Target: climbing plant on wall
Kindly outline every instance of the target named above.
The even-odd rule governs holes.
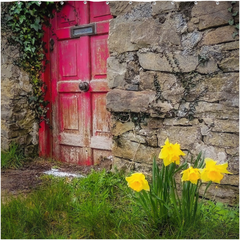
[[[236,3],[236,1],[232,1],[231,3],[231,7],[228,8],[228,10],[231,14],[231,19],[229,19],[229,25],[231,25],[235,27],[235,30],[232,36],[234,37],[232,38],[234,38],[239,35],[239,24],[237,20],[236,22],[236,18],[239,16],[239,12],[236,10],[234,10],[234,7]]]
[[[15,45],[19,46],[20,54],[20,58],[14,63],[29,73],[30,81],[32,85],[32,92],[28,92],[28,99],[31,109],[35,112],[35,116],[39,123],[44,120],[48,120],[46,117],[48,102],[44,100],[45,92],[45,86],[41,78],[41,74],[44,70],[47,63],[45,55],[47,50],[43,41],[44,32],[43,25],[50,26],[49,19],[53,17],[54,10],[60,11],[61,7],[61,4],[52,2],[42,2],[31,1],[27,2],[13,2],[6,4],[6,7],[2,11],[2,29],[8,30],[12,31],[9,35],[8,41],[10,45]]]

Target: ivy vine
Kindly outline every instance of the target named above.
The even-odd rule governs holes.
[[[239,15],[239,13],[236,9],[236,11],[234,11],[234,6],[236,3],[236,1],[232,1],[231,3],[231,7],[228,8],[228,12],[232,13],[231,14],[231,20],[230,18],[228,22],[229,24],[230,25],[231,25],[235,27],[235,31],[232,36],[234,38],[239,35],[239,23],[237,23],[235,18]]]
[[[61,11],[61,4],[53,2],[42,2],[31,1],[27,2],[12,2],[7,4],[2,14],[2,30],[9,30],[13,33],[8,38],[9,45],[16,45],[19,47],[20,55],[19,59],[14,63],[29,74],[30,83],[32,84],[32,92],[28,92],[28,100],[30,107],[35,113],[35,118],[40,122],[45,120],[48,124],[49,120],[46,118],[47,110],[47,106],[49,102],[44,100],[46,89],[45,83],[41,80],[41,75],[44,71],[47,63],[45,55],[47,51],[45,47],[46,43],[43,42],[43,38],[44,34],[43,25],[50,26],[49,19],[53,17],[54,10]]]
[[[171,52],[172,57],[173,59],[171,60],[168,53],[165,50],[163,53],[167,60],[172,70],[172,71],[176,77],[181,83],[183,88],[184,88],[183,96],[180,102],[178,109],[174,109],[170,110],[167,114],[167,117],[188,118],[190,121],[194,119],[194,116],[196,111],[196,107],[198,104],[199,99],[204,96],[204,95],[208,90],[207,86],[202,92],[201,92],[191,101],[190,102],[188,108],[184,106],[183,112],[179,110],[182,103],[188,102],[188,96],[190,95],[191,91],[194,87],[201,82],[203,78],[201,77],[196,77],[198,76],[198,72],[196,72],[196,68],[200,65],[204,65],[209,61],[208,57],[204,56],[198,55],[198,64],[195,69],[195,70],[189,73],[184,73],[179,64],[174,52]],[[156,85],[155,83],[154,81],[154,85]],[[159,95],[158,98],[160,98]]]
[[[138,112],[132,112],[128,111],[130,112],[112,112],[112,117],[116,120],[122,122],[120,123],[133,122],[136,128],[137,126],[140,130],[141,128],[141,124],[143,125],[147,125],[147,123],[146,119],[149,118],[150,114],[142,112],[136,113]]]

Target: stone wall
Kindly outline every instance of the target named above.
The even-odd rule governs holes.
[[[208,2],[200,2],[196,5],[192,2],[155,2],[135,2],[129,5],[129,2],[110,2],[111,13],[114,17],[110,23],[109,45],[110,55],[108,62],[108,78],[110,90],[107,96],[107,109],[112,113],[112,125],[114,166],[120,169],[147,172],[151,171],[152,158],[158,154],[167,137],[174,143],[178,141],[185,152],[189,151],[196,156],[201,150],[205,155],[221,163],[229,161],[229,170],[234,175],[227,175],[218,187],[213,184],[207,197],[215,198],[230,203],[238,202],[239,168],[239,49],[238,36],[233,39],[233,33],[237,30],[227,22],[232,17],[228,9],[232,2]],[[234,4],[234,11],[238,9],[238,5]],[[238,23],[238,15],[234,19]]]
[[[2,29],[1,34],[1,150],[8,150],[10,142],[15,142],[20,145],[23,149],[25,156],[32,156],[36,154],[38,150],[38,124],[35,118],[34,112],[29,109],[29,104],[27,98],[27,93],[32,91],[31,83],[30,85],[29,80],[28,74],[15,65],[14,62],[18,59],[19,55],[18,47],[9,45],[7,39],[10,33]]]

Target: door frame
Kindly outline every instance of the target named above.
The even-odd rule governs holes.
[[[39,130],[38,135],[39,133],[39,156],[42,157],[52,157],[52,132],[51,128],[52,122],[52,103],[51,99],[52,91],[51,81],[51,77],[50,73],[51,73],[50,52],[50,28],[43,25],[43,29],[45,33],[43,37],[43,42],[45,42],[45,47],[47,51],[45,54],[46,58],[46,60],[42,63],[45,67],[45,71],[43,72],[41,76],[41,80],[43,81],[46,88],[44,100],[50,102],[47,106],[48,111],[47,112],[47,116],[46,116],[49,120],[49,121],[48,125],[45,120],[40,123]],[[42,90],[44,91],[44,87]]]

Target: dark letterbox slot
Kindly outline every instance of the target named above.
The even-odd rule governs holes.
[[[81,36],[92,35],[96,34],[95,28],[96,30],[95,24],[87,24],[89,25],[84,25],[72,27],[71,30],[71,38],[79,38]]]

